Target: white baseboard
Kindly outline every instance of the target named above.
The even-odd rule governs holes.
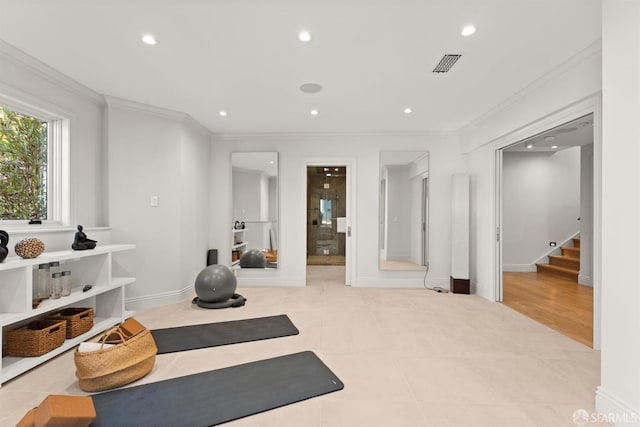
[[[130,311],[162,305],[171,304],[187,300],[189,297],[196,295],[192,284],[179,290],[157,294],[134,297],[125,299],[125,308]]]
[[[536,265],[534,264],[503,264],[503,271],[506,272],[536,272],[537,270]]]
[[[450,286],[450,278],[431,278],[427,277],[426,281],[423,281],[423,278],[391,278],[369,277],[358,277],[353,280],[352,285],[354,287],[388,288],[415,288],[417,289],[425,287],[425,283],[427,288],[441,287],[448,290]]]
[[[131,311],[186,301],[196,295],[192,285],[191,285],[179,290],[156,294],[127,298],[125,301],[126,310]],[[400,288],[424,288],[423,278],[396,278],[382,279],[377,277],[375,278],[358,278],[353,281],[352,286],[357,287]],[[284,278],[280,277],[276,278],[254,277],[238,277],[238,292],[241,293],[242,286],[265,287],[301,287],[305,286],[299,278]],[[427,278],[426,282],[426,286],[430,288],[437,287],[441,287],[448,290],[450,286],[450,278]]]
[[[303,287],[304,283],[300,279],[294,278],[281,278],[273,279],[261,277],[251,278],[253,277],[237,277],[238,288],[241,288],[242,286],[263,287]]]
[[[579,274],[578,278],[578,282],[579,284],[591,287],[593,287],[593,281],[592,277],[587,275]]]
[[[618,426],[640,427],[640,410],[632,408],[626,403],[619,399],[611,393],[599,386],[596,391],[596,414],[591,414],[592,422],[596,420],[602,423],[607,422],[613,423]]]

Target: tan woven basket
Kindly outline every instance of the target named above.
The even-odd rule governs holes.
[[[66,321],[66,338],[74,338],[88,331],[93,327],[94,321],[94,313],[93,308],[66,308],[46,315],[46,318],[51,320]]]
[[[103,334],[102,342],[109,336],[115,334],[121,334],[122,342],[114,346],[95,351],[81,353],[76,350],[74,354],[74,360],[76,367],[76,375],[79,381],[80,388],[85,391],[92,392],[106,390],[123,386],[143,377],[149,373],[155,364],[157,348],[150,331],[146,329],[129,339],[117,327]]]
[[[42,319],[33,321],[19,328],[6,331],[6,337],[7,343],[6,350],[8,356],[27,357],[40,356],[60,346],[64,343],[66,335],[66,322],[53,320]]]

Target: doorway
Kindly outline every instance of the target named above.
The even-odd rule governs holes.
[[[344,267],[345,284],[350,285],[350,270],[349,263],[351,228],[349,217],[350,205],[350,172],[351,166],[343,163],[325,162],[313,164],[308,163],[306,170],[307,182],[306,191],[306,266],[339,266]]]
[[[590,347],[594,347],[594,190],[594,114],[590,113],[496,150],[497,180],[498,301]]]

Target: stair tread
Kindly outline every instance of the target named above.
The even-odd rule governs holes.
[[[580,255],[580,247],[561,247],[562,254],[571,257],[579,259]]]
[[[536,264],[537,267],[544,269],[552,270],[562,272],[564,273],[579,274],[579,270],[561,266],[549,264]]]
[[[548,255],[549,260],[553,259],[559,261],[563,263],[574,264],[578,264],[579,266],[580,260],[581,259],[574,257],[558,255]]]

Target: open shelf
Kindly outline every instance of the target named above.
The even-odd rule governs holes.
[[[112,277],[113,254],[122,251],[134,249],[135,245],[101,245],[92,250],[78,251],[69,250],[44,253],[33,259],[24,259],[17,257],[10,257],[0,264],[0,348],[5,337],[6,330],[12,329],[41,317],[50,312],[67,307],[92,307],[94,311],[94,325],[91,330],[75,338],[65,340],[63,345],[39,357],[3,357],[0,366],[0,385],[5,382],[72,348],[81,342],[96,335],[121,322],[130,314],[124,310],[125,286],[136,281],[133,277]],[[72,271],[73,288],[70,295],[56,299],[44,299],[37,308],[31,308],[34,291],[33,273],[39,264],[52,262],[57,261],[61,263],[61,268]],[[87,283],[93,287],[85,292],[81,291]]]

